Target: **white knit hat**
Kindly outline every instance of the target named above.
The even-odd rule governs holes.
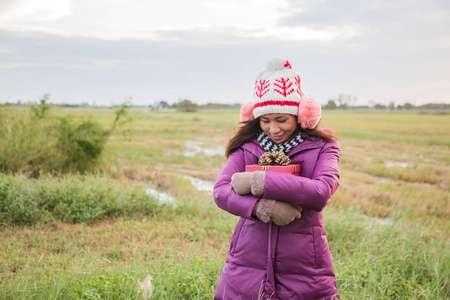
[[[262,115],[272,113],[285,113],[297,115],[300,98],[303,94],[300,88],[300,75],[292,69],[290,64],[284,57],[274,57],[267,62],[266,69],[259,74],[256,79],[254,93],[254,117],[257,118]]]
[[[314,99],[304,96],[301,90],[299,74],[293,70],[288,60],[282,57],[274,57],[267,62],[265,70],[257,76],[253,96],[253,102],[248,102],[241,107],[240,117],[241,121],[246,121],[257,118],[263,115],[273,113],[286,113],[298,116],[298,122],[304,128],[314,128],[319,122],[321,115],[321,107]]]

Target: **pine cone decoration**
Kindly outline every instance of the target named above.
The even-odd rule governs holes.
[[[278,165],[289,165],[289,164],[291,161],[289,157],[285,155],[283,151],[275,151],[273,152],[272,152],[274,159],[275,164]]]
[[[288,165],[291,161],[289,157],[285,155],[283,151],[275,151],[271,152],[265,152],[260,158],[258,162],[259,165]]]
[[[262,154],[258,162],[259,165],[272,165],[273,160],[272,153],[270,152],[266,152]]]
[[[291,163],[291,159],[282,151],[276,151],[272,152],[273,157],[274,155],[275,160],[275,164],[282,166],[286,166],[290,164]]]

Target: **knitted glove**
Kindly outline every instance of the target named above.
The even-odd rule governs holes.
[[[251,182],[251,193],[256,196],[260,196],[260,197],[264,195],[266,184],[266,172],[264,171],[254,171],[253,174]]]
[[[242,172],[240,173],[234,173],[231,178],[231,185],[237,194],[242,195],[250,194],[251,192],[251,182],[253,174],[252,172]]]
[[[268,222],[273,221],[276,225],[283,226],[288,224],[295,220],[300,218],[302,209],[299,205],[292,205],[288,203],[271,199],[261,198],[256,204],[254,208],[253,213],[258,219],[265,223],[270,223]]]
[[[232,175],[231,180],[231,185],[237,194],[241,195],[252,194],[256,196],[263,196],[265,191],[266,175],[264,171],[258,171],[254,172],[246,172],[236,173]]]

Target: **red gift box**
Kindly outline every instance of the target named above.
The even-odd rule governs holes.
[[[300,174],[301,169],[301,165],[299,164],[293,164],[285,166],[271,165],[261,165],[255,164],[253,165],[246,165],[245,167],[245,171],[247,172],[262,171],[272,171],[288,173],[299,176]]]

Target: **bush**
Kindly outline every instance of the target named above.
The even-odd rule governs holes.
[[[33,175],[39,174],[42,166],[50,170],[54,168],[57,163],[57,159],[54,147],[56,143],[56,139],[51,135],[52,127],[52,123],[47,119],[36,119],[31,117],[28,110],[21,108],[3,108],[0,114],[0,171],[7,172],[27,173]]]
[[[45,94],[43,98],[44,99],[40,99],[40,104],[37,106],[31,105],[30,108],[36,118],[41,119],[42,119],[47,115],[47,111],[51,109],[53,107],[45,102],[48,101],[50,96],[50,94]]]
[[[59,124],[56,128],[57,140],[58,142],[56,146],[62,156],[62,165],[59,169],[66,170],[74,169],[83,172],[87,170],[93,165],[95,165],[97,159],[100,155],[109,136],[110,131],[104,129],[96,122],[89,118],[79,121],[75,120],[72,116],[67,116],[59,120]]]
[[[45,103],[46,98],[36,107],[30,105],[31,109],[7,107],[0,109],[0,172],[23,173],[36,178],[42,173],[64,173],[76,171],[83,173],[91,170],[95,167],[109,137],[116,127],[121,125],[125,122],[130,122],[127,112],[129,106],[123,105],[115,112],[116,117],[110,129],[106,129],[89,116],[82,119],[77,119],[71,115],[57,118],[49,113],[51,106]]]
[[[198,111],[199,107],[198,105],[189,100],[185,99],[177,104],[176,108],[178,111],[185,112],[193,112]]]
[[[71,176],[60,179],[53,178],[39,179],[28,179],[23,176],[0,175],[0,225],[27,225],[59,221],[74,223],[89,223],[102,218],[140,214],[154,214],[158,206],[157,202],[148,196],[143,189],[136,187],[125,187],[101,178],[89,177],[84,178]]]

